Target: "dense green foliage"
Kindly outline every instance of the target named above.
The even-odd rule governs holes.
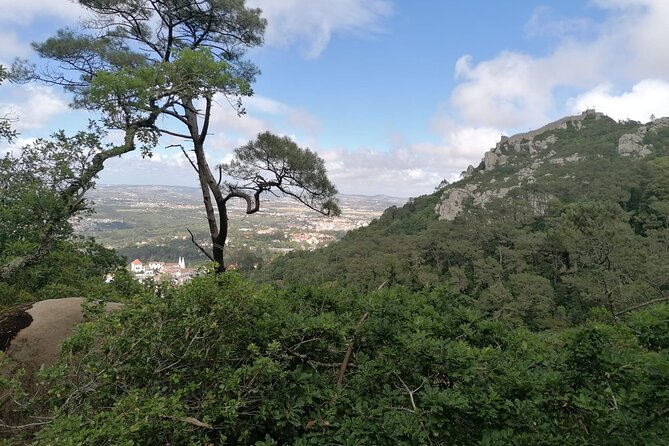
[[[442,288],[416,294],[400,287],[361,295],[350,291],[321,288],[302,288],[279,292],[255,287],[229,272],[221,277],[205,276],[182,288],[166,290],[161,298],[139,294],[120,312],[80,326],[77,335],[67,342],[62,362],[48,372],[51,385],[47,403],[56,417],[37,436],[36,444],[85,445],[126,444],[284,444],[305,445],[358,444],[381,445],[519,444],[526,445],[664,444],[669,431],[665,402],[669,396],[669,360],[666,331],[669,306],[634,313],[627,323],[586,322],[581,326],[560,332],[537,334],[486,317],[471,307],[470,299]],[[354,351],[339,387],[337,375],[350,341]]]
[[[98,316],[82,325],[65,345],[61,360],[41,377],[48,392],[37,397],[15,394],[20,415],[38,414],[47,420],[41,430],[18,433],[11,441],[44,445],[166,444],[309,445],[356,444],[381,445],[590,445],[665,444],[669,431],[666,402],[669,396],[669,305],[664,303],[669,285],[669,158],[660,152],[644,160],[624,160],[601,154],[612,140],[603,129],[590,128],[591,138],[600,133],[610,142],[591,145],[599,163],[571,164],[574,176],[557,190],[543,212],[536,213],[529,200],[549,184],[538,180],[480,208],[469,202],[461,216],[450,222],[439,221],[434,210],[442,192],[410,200],[403,208],[390,208],[376,221],[323,250],[285,256],[262,273],[279,287],[255,284],[234,273],[205,274],[183,287],[156,286],[142,287],[120,273],[113,285],[89,289],[92,296],[125,300],[123,310],[107,315],[88,309]],[[56,250],[49,265],[58,265],[64,272],[36,268],[22,272],[21,282],[38,285],[37,296],[61,296],[70,292],[66,286],[39,285],[45,275],[66,284],[72,259]],[[76,270],[98,268],[111,258],[91,245],[93,262]],[[545,178],[550,184],[565,165],[553,165]],[[612,170],[601,176],[595,167],[603,165]],[[611,120],[585,124],[603,124],[610,132]],[[479,172],[477,181],[491,179]]]
[[[23,301],[59,297],[94,294],[93,290],[101,286],[105,273],[113,271],[121,265],[119,257],[113,252],[89,240],[74,238],[70,220],[91,211],[83,194],[94,184],[91,178],[85,182],[83,174],[90,162],[90,157],[98,150],[100,142],[96,133],[80,132],[70,137],[59,131],[49,140],[41,139],[12,153],[7,153],[0,161],[0,308]]]
[[[519,185],[505,197],[492,200],[483,208],[469,204],[454,221],[438,221],[434,208],[442,192],[414,199],[401,209],[391,208],[367,227],[351,232],[340,242],[314,252],[295,252],[278,259],[266,267],[260,277],[276,285],[329,283],[333,286],[350,286],[363,291],[373,290],[382,285],[401,284],[415,291],[432,289],[446,283],[464,295],[470,296],[474,305],[494,318],[536,329],[581,324],[592,309],[603,306],[615,317],[637,304],[669,298],[669,182],[669,157],[663,156],[667,146],[653,147],[654,155],[644,159],[632,159],[619,156],[616,149],[619,137],[639,126],[603,118],[583,120],[583,127],[556,130],[557,140],[550,148],[556,158],[579,154],[579,162],[561,163],[545,162],[533,172],[534,182],[514,174],[532,162],[527,154],[510,152],[508,165],[489,171],[479,171],[472,177],[452,187],[476,183],[477,191]],[[537,213],[537,196],[545,200],[545,210]]]

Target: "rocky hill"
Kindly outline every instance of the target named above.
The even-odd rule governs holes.
[[[542,187],[545,183],[555,184],[551,177],[558,177],[577,184],[586,184],[592,179],[577,174],[585,169],[574,169],[573,164],[581,163],[596,170],[599,161],[621,158],[637,159],[649,157],[664,150],[661,144],[653,144],[654,140],[665,138],[669,133],[669,118],[660,118],[643,125],[635,122],[616,123],[604,115],[593,110],[588,110],[579,115],[565,117],[535,130],[508,137],[503,135],[494,148],[486,152],[478,167],[469,166],[462,174],[462,180],[443,189],[443,195],[435,210],[443,220],[452,220],[461,213],[466,203],[484,207],[491,200],[505,197],[515,189],[532,189],[530,193],[525,194],[525,198],[537,214],[545,213],[549,200],[559,194],[559,190],[552,190],[550,186]],[[597,133],[600,139],[605,138],[609,144],[601,147],[594,147],[593,133]]]
[[[280,286],[329,283],[331,287],[350,287],[369,292],[381,286],[401,285],[415,291],[441,289],[468,297],[472,305],[495,317],[535,327],[549,327],[580,322],[594,309],[603,307],[613,317],[643,302],[669,300],[669,119],[663,118],[644,124],[630,121],[618,122],[591,110],[580,115],[567,117],[531,132],[504,138],[484,156],[479,166],[468,168],[459,182],[444,186],[432,194],[412,199],[402,207],[391,207],[367,227],[351,231],[337,243],[310,253],[292,253],[277,259],[263,270],[262,279]]]

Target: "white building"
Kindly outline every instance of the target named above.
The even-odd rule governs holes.
[[[155,271],[159,271],[163,268],[164,264],[163,262],[154,261],[150,261],[147,268]]]
[[[130,267],[131,272],[136,273],[141,273],[145,270],[144,269],[142,262],[138,259],[136,259],[131,262]]]

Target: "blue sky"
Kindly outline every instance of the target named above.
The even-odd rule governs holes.
[[[408,197],[431,192],[443,177],[453,181],[468,164],[478,164],[484,152],[495,145],[501,134],[509,135],[543,125],[549,121],[593,107],[614,118],[647,121],[651,115],[669,116],[669,2],[665,0],[460,1],[356,0],[247,0],[247,4],[262,8],[269,22],[265,45],[247,54],[263,71],[254,86],[255,96],[244,102],[248,113],[239,119],[222,99],[216,113],[208,150],[214,162],[228,159],[232,150],[266,129],[292,136],[300,145],[312,148],[324,158],[332,179],[344,193],[384,194]],[[76,24],[82,10],[69,0],[0,0],[4,10],[0,20],[0,63],[7,65],[16,57],[31,57],[29,42],[44,39],[63,26]],[[22,144],[59,128],[75,130],[86,125],[86,114],[67,110],[68,96],[50,86],[0,85],[0,113],[15,114]],[[111,184],[162,184],[197,185],[194,174],[178,150],[158,148],[152,160],[142,160],[133,155],[109,162],[99,182]]]

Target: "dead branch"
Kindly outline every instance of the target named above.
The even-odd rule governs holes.
[[[183,422],[195,426],[207,429],[218,429],[213,426],[207,423],[201,421],[193,417],[178,417],[165,415],[162,418]]]
[[[168,148],[175,147],[179,147],[186,158],[195,171],[199,174],[199,169],[187,153],[183,146],[180,144],[173,144],[166,147]]]
[[[15,426],[6,424],[3,420],[0,420],[0,427],[8,429],[16,430],[29,429],[34,427],[41,426],[51,423],[52,419],[48,419],[47,421],[43,421],[31,423],[28,423],[23,425],[19,425]]]
[[[299,353],[291,349],[285,349],[290,354],[298,358],[315,369],[319,367],[324,368],[333,368],[340,367],[343,363],[325,363],[317,361],[310,359],[307,355]],[[354,364],[350,364],[351,368],[355,366]]]
[[[669,301],[669,297],[662,297],[664,298],[659,298],[648,301],[634,306],[618,312],[613,315],[617,317],[640,308],[657,303],[665,301]]]
[[[337,384],[338,387],[341,387],[346,370],[349,364],[350,359],[353,349],[354,337],[352,337],[350,341],[343,361],[338,375]],[[368,312],[365,312],[359,321],[357,325],[356,330],[358,330],[368,317]]]
[[[204,254],[213,262],[215,262],[214,258],[199,244],[196,241],[192,232],[189,228],[186,228],[189,233],[190,234],[192,243]]]
[[[425,383],[425,381],[422,382],[420,386],[412,390],[410,389],[402,379],[399,374],[395,373],[395,375],[400,381],[402,385],[402,388],[404,391],[409,397],[410,403],[412,408],[411,412],[418,411],[415,403],[414,395],[417,391],[421,389]],[[400,387],[396,386],[398,389]]]

